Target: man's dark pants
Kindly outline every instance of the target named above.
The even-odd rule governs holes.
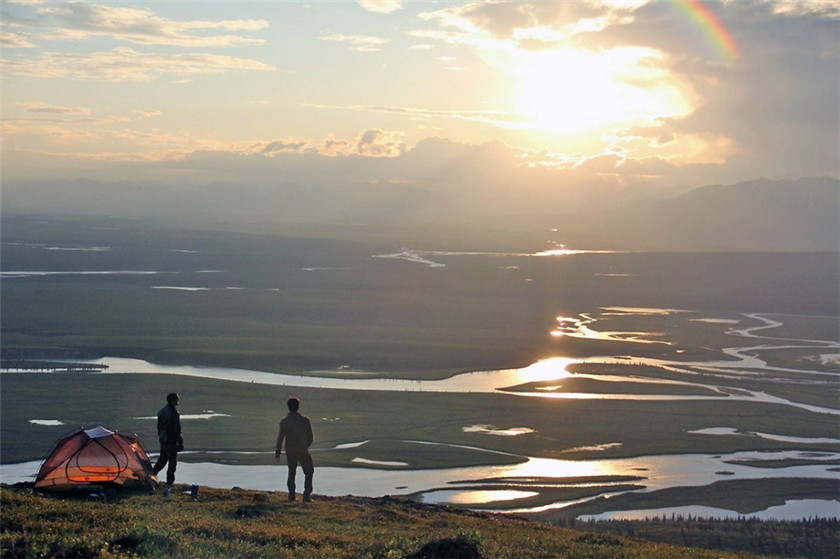
[[[177,445],[173,444],[161,444],[160,455],[156,463],[153,468],[156,477],[162,469],[168,464],[166,475],[166,484],[171,485],[174,483],[177,464]]]
[[[294,499],[296,487],[295,480],[297,467],[299,463],[305,476],[304,485],[304,492],[303,496],[304,500],[308,500],[313,490],[313,478],[314,468],[312,458],[308,451],[287,452],[286,454],[288,466],[288,473],[287,484],[290,500]]]

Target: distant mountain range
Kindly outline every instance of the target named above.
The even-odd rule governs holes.
[[[573,225],[583,241],[601,246],[620,246],[625,249],[715,251],[840,251],[840,181],[833,178],[813,178],[790,181],[757,180],[729,185],[718,185],[701,187],[669,200],[636,202],[617,210],[576,217]]]
[[[489,234],[503,230],[542,238],[547,231],[571,248],[682,251],[840,251],[840,180],[831,177],[778,181],[762,179],[730,185],[704,186],[667,200],[641,199],[625,202],[608,184],[579,189],[510,187],[516,177],[490,177],[460,160],[457,171],[460,178],[442,185],[435,177],[403,184],[301,184],[292,182],[270,186],[215,185],[195,186],[67,181],[3,187],[2,211],[25,214],[110,215],[171,218],[209,223],[347,223],[376,226],[455,227],[461,224],[474,230],[485,228]],[[599,198],[610,200],[610,209],[592,209]]]

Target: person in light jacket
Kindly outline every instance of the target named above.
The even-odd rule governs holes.
[[[275,458],[279,463],[284,441],[288,470],[287,486],[289,493],[289,501],[295,501],[295,493],[296,489],[295,480],[297,467],[299,463],[305,476],[304,485],[303,502],[310,502],[313,489],[313,478],[314,468],[312,459],[308,449],[313,441],[313,434],[310,419],[299,413],[300,400],[294,396],[287,399],[288,415],[281,420],[276,445]]]
[[[171,393],[166,396],[167,404],[157,412],[157,426],[160,445],[160,455],[153,469],[156,476],[167,465],[165,494],[168,495],[174,482],[177,463],[177,453],[183,450],[183,439],[181,430],[180,415],[177,408],[180,399],[178,393]]]

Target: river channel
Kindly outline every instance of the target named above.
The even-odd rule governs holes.
[[[673,487],[702,486],[722,480],[747,480],[767,477],[836,479],[840,453],[800,450],[811,444],[840,444],[840,439],[787,437],[772,433],[751,433],[747,435],[794,443],[799,450],[768,452],[739,452],[713,455],[699,454],[656,455],[617,459],[567,460],[527,457],[521,464],[423,470],[395,469],[389,464],[357,459],[366,467],[351,468],[322,467],[315,472],[317,493],[328,495],[351,494],[365,496],[420,494],[426,502],[468,504],[473,508],[481,508],[482,504],[505,501],[507,512],[536,512],[568,506],[578,501],[560,501],[538,507],[518,508],[516,500],[534,495],[527,483],[519,490],[511,489],[517,479],[630,475],[637,474],[644,478],[644,488],[632,490],[646,492]],[[726,360],[690,362],[632,357],[634,363],[686,372],[709,371],[719,384],[637,376],[628,379],[642,388],[631,393],[589,392],[569,392],[515,388],[523,385],[570,378],[587,378],[605,382],[628,382],[627,376],[570,373],[570,365],[582,363],[618,363],[617,356],[580,359],[557,357],[540,361],[524,368],[463,373],[443,380],[409,380],[376,378],[375,373],[348,370],[314,371],[303,376],[221,368],[157,365],[140,360],[108,357],[94,362],[108,367],[97,374],[169,374],[267,385],[356,390],[480,393],[502,392],[514,397],[657,400],[741,400],[771,403],[823,414],[839,414],[840,410],[798,402],[741,387],[736,390],[726,385],[727,374],[748,370],[753,374],[802,374],[802,382],[810,382],[832,373],[769,366],[757,356],[756,349],[808,347],[835,359],[840,343],[821,340],[792,340],[763,337],[764,331],[780,326],[781,322],[759,315],[748,315],[758,326],[731,331],[733,335],[752,342],[761,337],[761,346],[723,348]],[[180,482],[217,487],[241,487],[247,489],[285,491],[284,473],[277,465],[234,465],[210,462],[190,463],[188,451],[178,468]],[[788,519],[809,516],[840,516],[840,500],[808,500],[794,500],[756,515],[760,517]],[[732,511],[702,507],[679,507],[601,515],[627,517],[676,513],[722,517],[739,515]],[[32,481],[40,462],[0,465],[0,478],[5,483]],[[591,317],[584,315],[566,326],[569,335],[605,337],[611,334],[594,330]],[[677,385],[705,390],[709,395],[656,393],[656,385]],[[459,489],[457,484],[480,485],[483,479],[511,479],[506,488]],[[740,435],[734,428],[722,426],[697,432],[709,436]],[[756,462],[790,460],[792,466],[769,468],[755,467]],[[367,441],[341,444],[341,448],[364,447]],[[418,441],[403,441],[409,444],[443,444]],[[616,493],[628,490],[617,486]]]

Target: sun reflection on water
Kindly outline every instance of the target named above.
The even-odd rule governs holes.
[[[604,331],[596,330],[589,326],[599,320],[583,312],[578,318],[561,316],[556,317],[557,326],[549,334],[553,337],[561,337],[566,336],[583,339],[651,344],[658,344],[673,345],[658,338],[664,337],[664,333],[658,332],[618,331]],[[637,309],[614,307],[605,307],[604,311],[616,311],[614,312],[605,312],[603,316],[620,316],[626,314],[655,315],[666,315],[676,312],[685,312],[674,309]]]
[[[518,477],[545,478],[563,478],[622,475],[627,473],[616,467],[615,462],[594,460],[586,461],[547,459],[531,457],[528,461],[510,468],[508,475]]]
[[[516,370],[517,375],[520,383],[543,382],[541,381],[557,380],[572,377],[572,373],[566,370],[569,365],[576,362],[575,359],[560,357],[555,357],[538,361],[526,367],[520,368]]]
[[[536,496],[540,493],[529,491],[507,490],[468,490],[464,491],[452,490],[444,490],[426,493],[423,497],[423,501],[433,503],[450,503],[470,505],[473,504],[484,504],[499,501],[508,501]]]

